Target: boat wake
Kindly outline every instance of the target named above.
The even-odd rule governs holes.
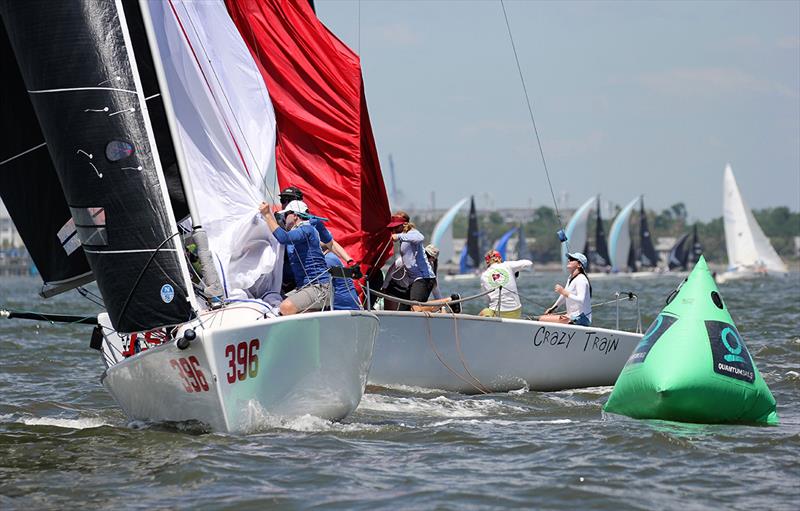
[[[20,417],[16,421],[26,425],[33,426],[49,426],[63,428],[80,430],[87,429],[96,428],[104,426],[114,426],[101,418],[91,418],[69,419],[50,417]],[[3,416],[1,419],[6,419]]]
[[[451,399],[444,396],[440,396],[430,399],[415,397],[401,397],[376,394],[366,394],[361,402],[358,411],[366,411],[396,413],[431,416],[432,417],[475,417],[505,415],[528,411],[522,407],[510,405],[494,399]]]

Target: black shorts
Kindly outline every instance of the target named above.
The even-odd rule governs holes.
[[[423,279],[418,279],[413,282],[409,291],[409,299],[413,301],[423,302],[427,301],[436,282],[436,278],[421,278]],[[398,310],[405,311],[410,311],[411,307],[406,304],[401,304]]]

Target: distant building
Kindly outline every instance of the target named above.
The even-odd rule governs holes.
[[[24,246],[22,240],[1,200],[0,203],[0,250],[11,248],[19,248]]]

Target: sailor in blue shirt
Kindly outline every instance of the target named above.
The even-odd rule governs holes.
[[[333,278],[333,310],[357,310],[362,308],[358,300],[358,295],[352,280],[348,278]],[[339,257],[329,250],[324,255],[328,268],[344,266]]]
[[[328,298],[328,285],[330,278],[320,244],[320,232],[331,237],[324,225],[313,226],[305,217],[308,209],[304,202],[295,200],[290,202],[281,210],[276,213],[284,215],[285,229],[278,224],[268,204],[262,202],[259,209],[276,240],[286,247],[297,287],[280,305],[281,315],[289,315],[312,310],[319,310],[325,305]]]
[[[424,236],[410,221],[409,215],[403,211],[396,211],[387,227],[393,230],[392,240],[400,241],[400,253],[404,267],[408,275],[408,279],[411,283],[409,291],[410,300],[426,302],[435,284],[435,275],[428,261],[423,244]],[[411,307],[407,304],[400,303],[398,311],[410,311]]]

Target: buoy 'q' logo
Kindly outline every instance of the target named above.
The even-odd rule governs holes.
[[[161,287],[160,294],[161,298],[164,303],[170,303],[174,298],[175,292],[173,287],[169,284],[165,284]]]
[[[753,383],[755,376],[755,370],[748,350],[740,335],[733,324],[714,320],[706,320],[705,323],[713,361],[713,369],[715,373],[749,383]]]

